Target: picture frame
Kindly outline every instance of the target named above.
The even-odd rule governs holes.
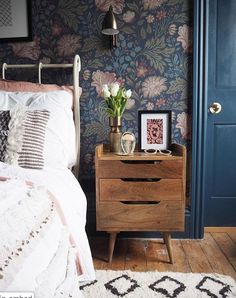
[[[169,150],[171,143],[171,117],[172,113],[171,110],[142,110],[138,112],[138,147],[139,151],[142,151],[150,149],[161,150]]]
[[[31,0],[1,0],[0,23],[0,42],[7,42],[28,41],[32,41],[32,36],[31,15],[32,5]]]

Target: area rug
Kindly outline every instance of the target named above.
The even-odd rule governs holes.
[[[142,272],[122,271],[100,270],[96,270],[96,280],[90,283],[85,284],[81,286],[81,290],[85,298],[108,298],[112,297],[139,298],[153,298],[151,297],[170,298],[199,298],[226,298],[236,297],[236,282],[231,277],[217,274],[205,274],[185,273],[163,272]]]

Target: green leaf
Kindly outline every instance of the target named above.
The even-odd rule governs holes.
[[[129,8],[130,9],[136,12],[140,12],[138,11],[140,10],[138,5],[134,2],[130,2],[132,3],[128,3],[127,5]]]
[[[165,43],[164,37],[157,39],[152,38],[152,39],[147,41],[145,45],[145,47],[142,53],[149,61],[151,66],[160,71],[161,74],[163,74],[166,64],[165,59],[163,58],[169,57],[173,53],[175,49],[167,47]]]
[[[75,31],[78,31],[78,24],[79,24],[78,20],[78,16],[82,16],[84,14],[86,7],[84,7],[78,4],[78,1],[73,0],[69,0],[65,1],[64,0],[60,0],[58,4],[58,9],[54,12],[61,16],[65,24]]]
[[[185,13],[175,14],[173,17],[173,22],[176,23],[185,23],[189,21],[188,13],[187,15],[185,11]]]
[[[122,117],[126,120],[129,121],[136,119],[135,118],[132,114],[127,112],[128,113],[124,113]]]
[[[63,9],[71,12],[72,11],[78,16],[83,16],[87,8],[86,6],[83,6],[78,3],[78,0],[69,0],[65,1],[63,0],[59,0],[58,7],[58,9],[64,10]]]
[[[145,27],[142,27],[140,33],[142,38],[145,39],[146,37],[146,32],[144,28]]]
[[[186,101],[174,101],[171,108],[173,109],[182,110],[180,111],[185,110],[187,109],[187,106]]]
[[[96,50],[95,58],[96,56],[97,58],[105,55],[111,55],[110,51],[104,47],[102,40],[103,39],[99,36],[94,36],[94,35],[90,37],[85,39],[84,41],[84,45],[81,50],[83,52],[87,52],[92,50]]]
[[[184,1],[182,0],[168,0],[167,5],[172,6],[179,4]]]
[[[96,36],[92,36],[90,37],[85,39],[84,41],[84,45],[82,49],[81,50],[82,52],[86,52],[92,50],[97,47],[97,46],[101,44],[101,39]]]
[[[87,64],[87,68],[91,68],[89,67],[94,68],[100,68],[104,66],[104,64],[98,59],[92,59],[94,60],[89,60]]]
[[[96,142],[100,142],[105,140],[106,139],[109,132],[109,126],[108,126],[103,123],[98,122],[94,122],[90,124],[87,124],[83,135],[87,137],[92,136],[96,136]]]
[[[136,32],[130,27],[125,26],[121,28],[121,31],[126,33],[129,34],[133,34]]]
[[[173,94],[177,92],[181,92],[181,99],[186,99],[187,97],[187,89],[188,85],[187,81],[181,78],[177,78],[176,80],[170,82],[170,86],[167,92],[167,94]]]
[[[152,28],[149,23],[147,26],[147,33],[151,34],[150,33],[152,32]]]

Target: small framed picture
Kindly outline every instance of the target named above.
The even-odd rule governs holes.
[[[31,11],[32,7],[31,0],[0,0],[0,42],[6,42],[27,41],[32,41],[31,16]]]
[[[153,111],[145,110],[143,111],[138,111],[138,146],[140,151],[149,149],[162,150],[169,149],[171,144],[171,110],[165,110]]]

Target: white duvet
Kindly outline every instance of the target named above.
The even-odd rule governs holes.
[[[30,253],[20,271],[14,276],[14,280],[10,282],[11,286],[8,290],[15,291],[36,291],[37,297],[41,296],[40,291],[48,292],[48,297],[68,297],[61,294],[65,291],[71,292],[74,289],[73,297],[80,297],[78,290],[74,285],[79,281],[75,271],[74,261],[75,252],[70,246],[68,240],[68,231],[64,231],[63,225],[60,222],[60,218],[55,218],[50,228],[52,230],[45,234],[45,241]],[[13,183],[15,178],[23,180],[32,181],[36,187],[43,185],[44,189],[48,189],[56,198],[62,209],[67,223],[68,229],[72,236],[76,245],[81,267],[83,274],[79,276],[79,280],[84,281],[94,280],[95,276],[94,271],[91,254],[85,229],[86,217],[86,198],[78,182],[69,170],[52,169],[38,170],[31,170],[8,165],[4,163],[0,162],[0,176],[12,178],[11,183]],[[11,199],[14,203],[14,195],[8,196],[8,202],[1,200],[1,213],[11,205]],[[54,292],[57,283],[60,279],[60,286],[54,294],[50,293],[49,289]],[[18,191],[16,186],[18,196],[24,190],[18,186]],[[65,279],[65,270],[67,271],[66,276],[71,278]],[[4,196],[4,192],[2,192],[2,199]],[[50,254],[54,257],[50,259]],[[14,192],[7,191],[9,194]]]

